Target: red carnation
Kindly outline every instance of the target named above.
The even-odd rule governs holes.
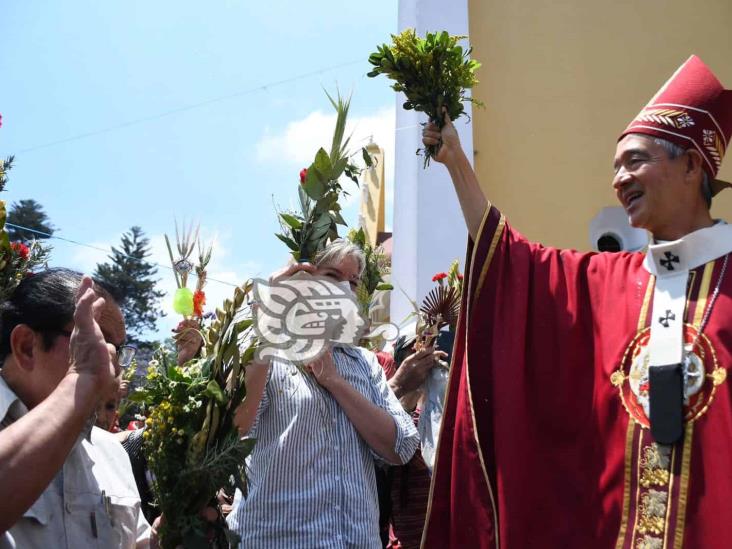
[[[307,176],[308,170],[307,168],[303,168],[300,172],[300,181],[301,185],[304,185],[305,181]]]
[[[194,315],[200,318],[203,316],[203,306],[205,305],[206,301],[205,293],[201,290],[196,290],[193,297],[194,307]]]
[[[459,280],[463,280],[464,277],[463,274],[457,274],[457,279]]]
[[[30,256],[30,249],[26,245],[21,242],[12,242],[11,245],[11,249],[16,253],[24,260],[28,260]]]
[[[435,274],[432,279],[433,282],[438,282],[448,277],[448,274],[443,272],[442,272]]]

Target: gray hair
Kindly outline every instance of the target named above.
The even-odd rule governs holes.
[[[358,262],[359,276],[362,276],[366,266],[366,259],[363,251],[359,246],[345,239],[340,238],[331,242],[322,250],[317,253],[314,258],[314,264],[318,267],[340,263],[344,259],[349,256],[353,257]]]
[[[667,152],[669,158],[673,160],[683,155],[687,151],[678,145],[662,138],[654,138],[653,141]],[[702,179],[701,194],[708,208],[711,208],[712,199],[712,195],[709,177],[706,170],[702,169]]]

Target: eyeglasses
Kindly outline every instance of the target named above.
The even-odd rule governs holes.
[[[121,369],[126,369],[131,365],[137,352],[137,348],[133,345],[125,344],[119,346],[108,342],[115,347],[117,363]],[[66,337],[71,338],[72,332],[67,330],[59,329],[54,331]]]

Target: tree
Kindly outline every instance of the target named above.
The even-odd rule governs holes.
[[[147,260],[150,255],[149,239],[145,237],[141,227],[133,226],[130,230],[122,235],[120,248],[112,247],[109,263],[98,264],[95,274],[95,278],[106,285],[120,305],[124,315],[129,339],[138,344],[146,344],[140,338],[146,331],[155,329],[157,319],[164,315],[158,304],[159,300],[164,296],[164,292],[156,289],[156,281],[157,268]]]
[[[7,183],[7,172],[11,170],[13,165],[14,156],[9,156],[4,160],[0,160],[0,192],[4,191]],[[0,119],[1,121],[1,114]]]
[[[7,228],[9,235],[10,241],[20,241],[27,244],[34,239],[43,239],[47,238],[54,233],[56,229],[51,223],[41,204],[31,198],[12,204],[7,217],[7,222],[11,224],[21,226],[44,234],[38,234],[33,232],[11,227]]]

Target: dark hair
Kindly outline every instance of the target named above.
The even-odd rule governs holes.
[[[73,320],[76,294],[82,279],[81,273],[65,268],[52,268],[26,277],[15,289],[7,300],[0,304],[0,368],[11,351],[11,333],[17,325],[24,324],[42,334],[44,347],[49,350],[62,329]],[[95,280],[95,290],[104,298],[112,298],[111,294],[104,285]]]

